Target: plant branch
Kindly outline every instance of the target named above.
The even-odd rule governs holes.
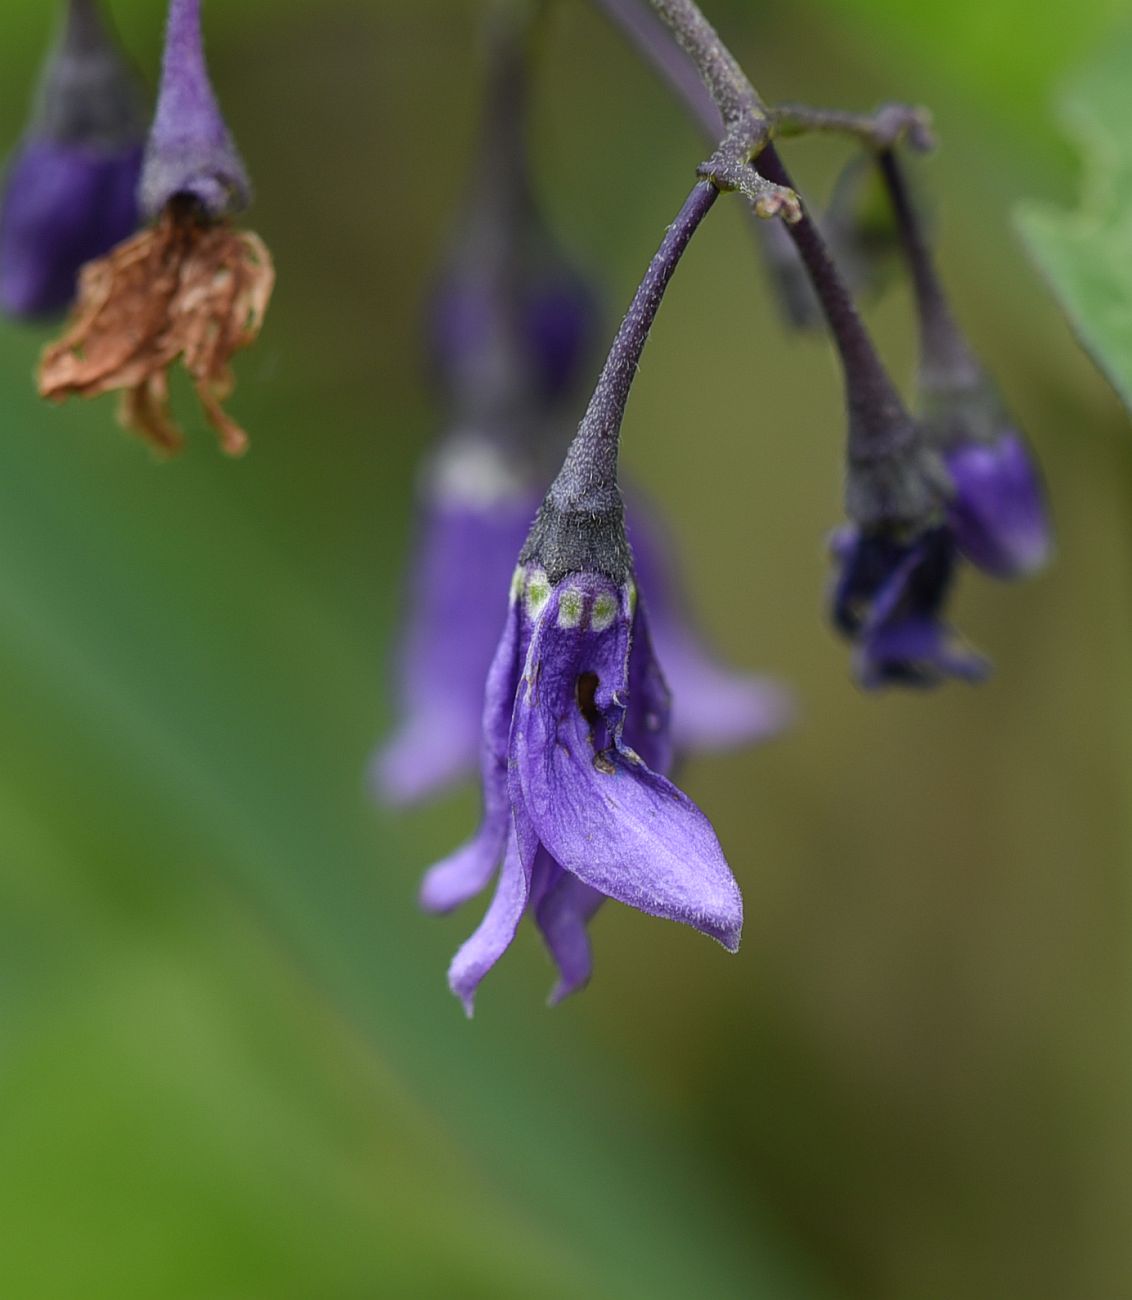
[[[874,455],[908,441],[909,418],[900,397],[876,351],[816,224],[799,208],[795,219],[787,228],[804,263],[832,333],[842,365],[850,414],[851,454]],[[693,0],[648,0],[655,12],[660,16],[697,67],[719,113],[729,127],[729,140],[739,140],[743,132],[730,130],[729,116],[748,106],[754,115],[746,136],[758,141],[761,178],[778,186],[782,192],[794,194],[793,184],[769,137],[773,122],[754,88]],[[701,96],[687,91],[688,79],[673,72],[669,58],[659,53],[639,0],[600,0],[603,6],[678,91],[702,124],[705,115]]]
[[[816,133],[845,135],[855,138],[871,150],[882,151],[904,142],[919,152],[928,152],[935,147],[930,114],[925,108],[892,103],[883,105],[871,114],[817,108],[798,104],[776,105],[770,112],[774,135],[778,138],[794,137]]]

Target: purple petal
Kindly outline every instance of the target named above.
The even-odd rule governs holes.
[[[508,739],[521,655],[525,649],[524,620],[519,601],[511,600],[502,636],[487,677],[484,695],[481,752],[483,811],[480,827],[471,841],[428,871],[423,878],[420,894],[421,907],[430,912],[447,912],[486,888],[502,855],[511,820],[508,781]],[[530,854],[525,867],[530,870]]]
[[[699,751],[732,749],[771,738],[786,728],[795,717],[795,701],[790,689],[770,677],[735,673],[716,663],[682,627],[658,625],[653,621],[653,643],[668,680],[674,684],[673,739],[677,750]]]
[[[419,892],[419,903],[423,910],[435,914],[442,914],[453,910],[484,890],[490,882],[501,859],[507,831],[506,807],[501,820],[497,814],[498,810],[486,811],[474,837],[455,852],[430,868],[424,875]]]
[[[74,298],[78,271],[85,262],[101,256],[135,232],[139,219],[135,194],[141,163],[141,145],[113,152],[44,140],[27,141],[9,167],[0,219],[0,306],[12,316],[29,317],[53,313],[66,308]]]
[[[949,627],[929,618],[907,618],[879,628],[862,642],[857,659],[857,675],[861,685],[870,689],[896,684],[931,688],[949,677],[975,683],[985,680],[991,670],[988,661],[962,644]]]
[[[671,726],[671,696],[663,673],[658,662],[643,605],[638,603],[632,630],[629,667],[629,697],[624,729],[624,737],[628,745],[636,751],[648,767],[665,775],[670,770],[673,757]]]
[[[450,988],[460,998],[469,1017],[473,1014],[475,993],[481,981],[510,945],[526,908],[530,886],[530,871],[521,861],[514,833],[509,836],[495,895],[481,924],[455,955],[449,969],[448,978]]]
[[[546,402],[553,402],[570,392],[591,352],[601,323],[601,313],[596,296],[587,281],[552,251],[544,264],[528,279],[523,297],[524,333],[529,347],[533,374],[537,376],[542,397]]]
[[[582,988],[589,980],[592,970],[592,953],[587,928],[589,922],[606,897],[562,869],[542,850],[535,870],[543,874],[539,898],[534,904],[535,919],[549,951],[559,970],[559,979],[549,997],[549,1005],[556,1005],[566,997]]]
[[[448,707],[441,705],[407,719],[389,740],[373,756],[370,766],[370,785],[380,800],[389,806],[403,806],[417,802],[464,778],[473,765],[482,733],[470,709],[460,709],[453,700]]]
[[[970,561],[994,577],[1009,579],[1032,575],[1047,565],[1052,549],[1052,532],[1040,477],[1023,439],[1013,432],[992,443],[964,442],[947,454],[947,464],[955,485],[955,495],[949,509],[949,521],[960,549]]]
[[[511,738],[512,763],[526,807],[543,845],[560,866],[597,891],[650,914],[686,923],[716,938],[733,952],[738,946],[742,920],[742,899],[708,820],[669,780],[649,770],[637,755],[619,743],[627,690],[630,612],[624,595],[619,619],[598,633],[585,620],[576,627],[559,627],[560,602],[570,587],[585,589],[588,575],[577,575],[557,587],[533,637],[516,701]],[[579,679],[586,673],[597,676],[589,718],[579,702]],[[602,589],[591,580],[590,596]]]
[[[479,504],[446,501],[433,495],[425,502],[419,530],[419,552],[412,571],[398,673],[397,691],[402,720],[396,734],[375,753],[370,770],[376,794],[386,803],[399,806],[428,796],[475,769],[481,745],[485,681],[498,644],[500,619],[513,569],[535,508],[527,496],[501,498]]]

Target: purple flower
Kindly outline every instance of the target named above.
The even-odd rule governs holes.
[[[949,506],[948,518],[957,546],[966,558],[990,575],[1004,579],[1030,576],[1046,566],[1052,549],[1052,537],[1040,476],[1022,437],[1011,429],[993,442],[966,441],[955,444],[944,456],[956,490]]]
[[[45,66],[34,116],[8,168],[0,217],[0,307],[14,317],[37,317],[62,310],[74,299],[78,269],[132,234],[139,223],[136,190],[141,165],[144,116],[138,83],[91,0],[71,0],[64,35]]]
[[[389,805],[409,804],[473,772],[481,749],[484,684],[496,645],[506,583],[538,505],[538,497],[510,475],[493,447],[482,445],[444,451],[421,496],[417,554],[409,580],[408,605],[397,676],[401,722],[393,736],[374,754],[369,772],[376,794]]]
[[[1006,580],[1031,576],[1046,566],[1052,551],[1052,530],[1040,474],[1024,438],[1017,430],[994,386],[972,356],[955,363],[949,371],[930,371],[922,378],[924,421],[930,439],[941,452],[952,482],[947,519],[963,557],[991,576]]]
[[[572,394],[592,352],[600,313],[596,293],[541,229],[541,218],[531,210],[530,242],[538,246],[518,253],[511,326],[518,344],[523,383],[528,386],[531,400],[547,409]],[[499,287],[476,249],[479,266],[453,264],[434,289],[427,317],[429,369],[441,392],[451,400],[468,387],[473,367],[485,365],[485,339],[493,330],[500,311]]]
[[[909,419],[895,396],[881,404],[865,400],[851,416],[848,512],[853,524],[834,539],[833,550],[841,569],[832,600],[836,627],[857,644],[855,675],[866,688],[892,685],[932,686],[950,677],[979,682],[989,674],[989,663],[965,647],[942,619],[942,611],[961,557],[997,578],[1018,578],[1042,568],[1051,550],[1050,531],[1040,477],[997,392],[951,312],[901,168],[891,148],[877,157],[914,286],[920,338],[919,419]],[[871,407],[875,432],[867,443],[854,446],[852,415]],[[886,408],[897,417],[884,419]]]
[[[455,955],[448,983],[471,1015],[476,988],[511,943],[523,914],[531,911],[560,974],[550,1001],[557,1002],[588,981],[592,961],[586,924],[605,898],[613,898],[647,913],[691,925],[736,951],[742,924],[742,900],[711,825],[698,808],[663,775],[671,760],[668,695],[650,643],[644,611],[631,578],[619,584],[599,572],[570,572],[554,584],[540,565],[527,563],[515,571],[505,626],[488,677],[483,719],[484,814],[479,831],[468,844],[427,872],[420,895],[424,908],[446,912],[484,889],[499,869],[495,895],[480,926]]]
[[[840,631],[856,643],[854,670],[859,684],[870,689],[893,685],[932,687],[950,677],[977,683],[989,673],[989,666],[983,658],[964,646],[941,616],[953,580],[956,557],[954,539],[948,525],[939,525],[904,540],[888,530],[867,531],[851,526],[834,535],[831,548],[841,567],[832,600],[834,621]]]
[[[148,137],[140,187],[141,208],[147,217],[156,217],[174,197],[192,199],[210,217],[216,218],[247,208],[252,192],[246,170],[222,115],[207,73],[201,27],[201,0],[170,0],[159,97],[155,117]]]

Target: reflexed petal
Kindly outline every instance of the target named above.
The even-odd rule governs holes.
[[[949,527],[935,527],[908,542],[897,541],[883,533],[864,535],[857,532],[839,538],[833,549],[843,566],[834,597],[836,623],[858,646],[853,666],[858,683],[869,690],[892,685],[932,687],[951,677],[976,682],[986,677],[991,669],[987,661],[964,645],[942,618],[942,610],[954,576],[957,550]]]
[[[907,583],[919,562],[918,547],[896,541],[886,533],[864,534],[854,527],[837,530],[830,540],[830,550],[840,567],[832,598],[833,621],[843,634],[854,638],[866,626],[885,616],[903,597]]]
[[[484,889],[501,859],[511,820],[507,765],[510,723],[522,649],[524,621],[520,605],[513,600],[509,607],[503,633],[487,677],[484,698],[481,755],[483,790],[483,814],[479,830],[471,841],[425,873],[419,900],[426,911],[441,912],[452,909]]]
[[[992,443],[967,442],[947,454],[947,464],[955,485],[955,495],[949,509],[949,521],[961,551],[973,563],[994,577],[1007,579],[1033,575],[1047,564],[1052,548],[1052,533],[1039,473],[1021,436],[1011,433]]]
[[[423,910],[438,914],[451,911],[487,888],[500,862],[507,833],[507,806],[486,811],[475,836],[455,852],[430,868],[423,877],[419,893],[419,903]]]
[[[510,945],[526,908],[530,886],[530,870],[524,867],[520,859],[514,834],[509,836],[495,895],[481,924],[455,955],[449,969],[448,978],[450,988],[460,998],[469,1017],[473,1014],[475,992],[483,978]]]
[[[735,951],[742,923],[742,900],[711,825],[701,811],[667,779],[649,770],[635,753],[621,745],[619,735],[625,707],[628,608],[604,633],[557,626],[556,609],[565,582],[556,591],[532,641],[516,702],[511,741],[513,769],[540,840],[560,866],[595,890],[648,913],[694,926]],[[578,678],[590,672],[599,678],[593,700],[602,723],[591,726],[578,703]]]
[[[587,928],[589,921],[605,899],[604,895],[557,866],[543,849],[537,866],[545,865],[546,877],[543,881],[541,895],[534,907],[535,919],[549,951],[559,970],[560,977],[549,997],[549,1005],[555,1005],[587,984],[592,970],[592,953]]]
[[[931,688],[950,677],[975,683],[985,679],[992,670],[987,660],[964,645],[947,626],[929,618],[908,618],[878,629],[863,642],[857,658],[857,674],[861,685],[871,689],[893,684]]]
[[[673,745],[671,730],[671,697],[665,677],[655,654],[648,621],[642,604],[638,603],[632,630],[629,667],[629,700],[625,719],[624,736],[626,743],[639,754],[648,767],[665,775],[671,768]]]

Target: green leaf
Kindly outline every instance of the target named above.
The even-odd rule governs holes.
[[[1126,404],[1132,410],[1132,130],[1128,129],[1132,116],[1132,38],[1131,34],[1113,42],[1067,88],[1059,108],[1059,118],[1082,154],[1084,170],[1081,204],[1076,212],[1032,202],[1019,207],[1016,222],[1033,256],[1063,308],[1078,339]]]

